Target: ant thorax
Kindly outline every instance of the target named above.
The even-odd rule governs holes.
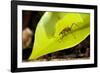
[[[59,34],[60,35],[62,36],[60,37],[64,37],[70,30],[71,32],[71,28],[69,27],[64,28]]]

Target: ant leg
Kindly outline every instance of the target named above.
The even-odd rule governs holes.
[[[57,40],[60,42],[61,42],[65,34],[66,33],[62,33],[59,35],[61,35],[59,39]]]
[[[65,33],[66,32],[62,33],[62,35],[61,39],[63,39],[63,38],[65,34]]]
[[[71,28],[70,26],[70,31],[69,32],[73,33],[71,31],[74,24],[79,27],[76,23],[72,23]],[[72,34],[72,37],[73,35],[76,40],[76,37]]]
[[[72,23],[71,27],[70,27],[72,30],[73,25],[77,25],[75,26],[79,27],[76,23]]]
[[[61,42],[62,36],[62,34],[59,34],[59,37],[57,39],[58,42]]]
[[[76,23],[72,23],[72,24],[70,28],[71,30],[72,28],[72,26]]]
[[[74,33],[70,31],[70,32],[74,39],[76,39],[75,35],[72,34]]]

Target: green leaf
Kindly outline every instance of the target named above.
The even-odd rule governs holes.
[[[58,51],[66,49],[68,49],[75,46],[84,40],[90,33],[90,14],[88,13],[71,13],[71,12],[69,13],[65,12],[67,13],[59,12],[45,12],[45,13],[40,20],[37,26],[35,33],[35,41],[33,45],[34,45],[33,48],[31,55],[29,58],[29,60],[32,60],[44,55],[46,55],[46,54]]]

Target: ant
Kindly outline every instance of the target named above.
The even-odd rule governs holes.
[[[64,39],[62,38],[67,34],[65,33],[71,32],[73,25],[79,26],[77,24],[73,23],[71,23],[73,24],[69,27],[64,28],[59,34],[60,35],[62,35],[60,39]]]

